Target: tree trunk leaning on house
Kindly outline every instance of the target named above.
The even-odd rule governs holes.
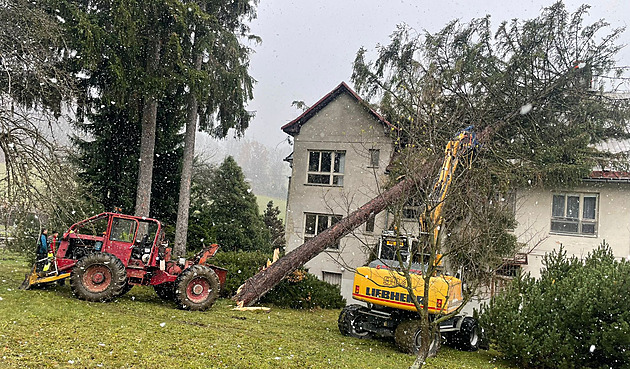
[[[290,252],[266,269],[258,273],[246,281],[239,289],[237,293],[233,298],[239,306],[251,306],[285,277],[326,249],[327,247],[351,232],[362,224],[366,222],[369,217],[379,213],[398,200],[406,193],[417,186],[428,181],[431,170],[419,170],[416,176],[406,178],[350,214],[329,228]],[[428,161],[423,167],[428,168],[435,163]]]

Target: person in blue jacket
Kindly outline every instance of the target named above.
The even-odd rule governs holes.
[[[41,232],[37,243],[36,262],[36,272],[40,273],[43,269],[47,262],[48,246],[48,241],[47,237],[48,229],[43,228]]]

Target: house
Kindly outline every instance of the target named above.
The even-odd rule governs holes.
[[[513,265],[519,265],[533,276],[538,277],[543,266],[542,261],[544,254],[560,247],[561,244],[570,256],[584,257],[604,242],[608,243],[617,258],[630,258],[630,173],[607,171],[593,171],[589,179],[584,179],[580,185],[574,188],[534,189],[522,189],[518,191],[516,202],[516,217],[518,225],[515,231],[519,241],[527,245],[523,250],[523,257]]]
[[[376,112],[368,107],[357,94],[345,84],[341,83],[309,109],[281,129],[294,138],[294,151],[287,159],[292,167],[287,203],[286,226],[287,251],[293,250],[332,224],[378,195],[378,190],[386,178],[386,168],[392,157],[394,146],[391,125]],[[516,191],[514,203],[517,226],[514,230],[519,242],[525,245],[514,260],[508,260],[498,273],[500,282],[513,276],[521,269],[539,277],[544,254],[563,245],[568,254],[583,257],[606,240],[618,258],[630,256],[630,173],[596,171],[578,187],[549,189],[527,188]],[[382,212],[355,231],[304,265],[309,272],[330,283],[340,285],[343,296],[352,304],[353,269],[366,263],[369,253],[376,245],[381,231],[387,229],[391,216],[386,212]],[[417,225],[416,213],[410,212],[409,221]]]
[[[383,117],[367,106],[359,96],[345,84],[341,83],[297,118],[282,127],[283,131],[294,138],[294,151],[286,160],[290,162],[292,169],[289,185],[285,223],[286,231],[287,251],[294,249],[332,224],[378,195],[379,184],[386,179],[386,167],[389,163],[394,147],[391,135],[392,126]],[[308,271],[325,281],[341,286],[343,296],[350,302],[354,274],[352,269],[365,264],[370,248],[376,245],[381,230],[385,229],[387,214],[381,213],[306,264]]]

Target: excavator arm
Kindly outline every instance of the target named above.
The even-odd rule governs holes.
[[[463,130],[450,141],[446,145],[443,163],[438,177],[428,198],[429,200],[427,207],[428,212],[423,212],[420,218],[420,222],[421,232],[427,234],[432,233],[433,240],[434,244],[438,244],[439,234],[443,221],[442,214],[443,207],[458,164],[462,158],[466,158],[470,159],[474,154],[479,146],[476,136],[473,130],[474,126],[470,126]]]

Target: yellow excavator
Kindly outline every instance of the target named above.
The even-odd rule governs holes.
[[[453,313],[462,303],[462,281],[458,278],[442,273],[442,255],[437,255],[432,259],[422,253],[418,237],[408,234],[401,234],[395,231],[385,231],[381,236],[377,252],[378,257],[366,266],[357,268],[354,278],[353,298],[368,305],[351,304],[345,307],[339,315],[338,326],[342,334],[359,338],[368,338],[374,336],[393,337],[398,347],[404,352],[415,353],[419,350],[421,342],[419,316],[414,298],[422,308],[425,281],[424,274],[428,272],[429,259],[433,265],[426,308],[432,319]],[[463,158],[470,160],[479,146],[472,125],[462,131],[447,144],[441,169],[428,200],[427,209],[419,219],[421,235],[431,238],[435,245],[439,242],[443,206],[458,165]],[[458,315],[439,323],[439,335],[433,338],[429,351],[434,354],[437,350],[443,338],[455,347],[462,350],[474,351],[485,344],[482,339],[483,331],[476,320],[470,316]],[[403,271],[408,269],[413,293],[407,289],[407,280]]]

